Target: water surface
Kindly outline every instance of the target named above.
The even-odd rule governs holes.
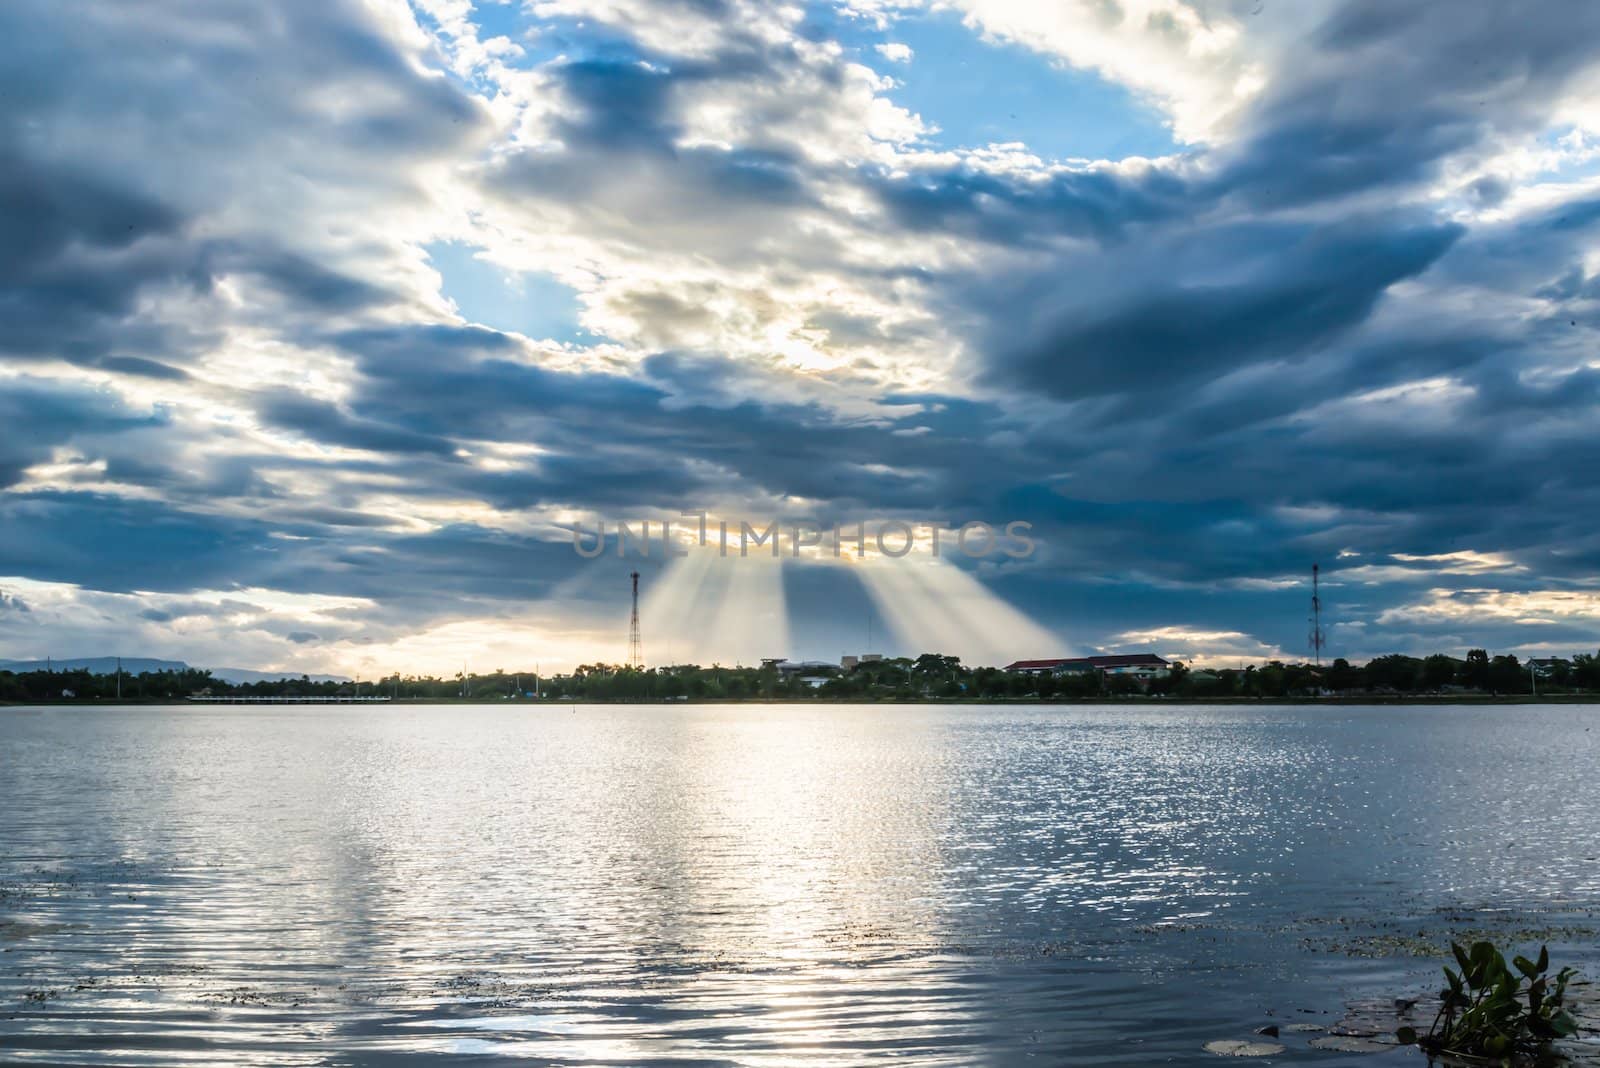
[[[0,1056],[17,1063],[699,1065],[1219,1063],[1199,1047],[1269,1022],[1334,1020],[1344,1000],[1433,987],[1433,948],[1468,930],[1552,940],[1559,959],[1596,966],[1600,902],[1600,707],[1397,707],[521,706],[0,708]],[[1280,1060],[1327,1060],[1330,1055],[1293,1046]]]

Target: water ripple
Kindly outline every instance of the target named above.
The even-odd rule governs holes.
[[[11,1064],[345,1064],[842,1065],[889,1058],[924,1065],[1207,1062],[1201,1046],[1282,1013],[1332,1011],[1345,990],[1425,980],[1431,961],[1344,951],[1402,938],[1436,945],[1464,926],[1551,935],[1571,956],[1595,955],[1600,794],[1589,787],[1600,746],[1594,707],[1331,709],[1234,708],[588,707],[576,711],[506,707],[0,710],[0,1054]]]

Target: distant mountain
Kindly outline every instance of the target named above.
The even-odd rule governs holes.
[[[74,671],[85,670],[92,674],[113,674],[117,669],[117,657],[102,657],[24,661],[10,660],[0,660],[0,670],[7,670],[18,673],[52,669],[58,671]],[[138,674],[146,672],[177,671],[187,670],[189,666],[185,662],[143,658],[122,658],[122,669],[125,674]]]
[[[214,678],[234,684],[288,680],[296,680],[307,676],[311,682],[324,682],[343,683],[350,682],[351,678],[335,675],[323,675],[313,674],[308,676],[301,672],[263,672],[245,669],[231,668],[211,668],[211,673]]]
[[[117,657],[102,657],[23,661],[0,659],[0,669],[18,673],[47,670],[66,671],[86,670],[92,674],[113,674],[117,669]],[[234,684],[278,681],[305,677],[304,673],[288,671],[266,672],[235,668],[211,668],[211,673],[214,678]],[[143,658],[123,657],[121,663],[124,674],[135,675],[147,672],[182,671],[190,669],[185,662]],[[351,681],[348,677],[333,675],[310,675],[309,679],[314,682],[346,683]]]

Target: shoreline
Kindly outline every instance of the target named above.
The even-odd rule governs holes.
[[[497,697],[437,698],[405,698],[361,703],[361,707],[506,705],[524,707],[552,707],[584,705],[836,705],[1067,706],[1127,705],[1132,706],[1338,706],[1575,705],[1600,704],[1600,693],[1546,695],[1392,695],[1265,697],[1190,697],[1126,696],[1083,698],[970,698],[920,697],[916,698],[740,697],[669,699],[598,700],[582,697],[543,699]],[[202,706],[271,707],[281,703],[269,700],[246,703],[224,700],[108,699],[37,701],[0,701],[0,708],[39,707],[187,707]],[[282,707],[353,704],[332,699],[281,702]]]

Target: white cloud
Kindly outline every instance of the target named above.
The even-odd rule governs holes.
[[[1243,632],[1234,630],[1216,630],[1193,626],[1170,625],[1160,627],[1127,631],[1113,636],[1104,647],[1104,651],[1114,653],[1154,652],[1170,660],[1181,662],[1192,667],[1221,667],[1236,666],[1240,661],[1257,662],[1274,659],[1290,659],[1282,650]]]
[[[1440,589],[1429,590],[1426,599],[1383,610],[1376,619],[1381,624],[1482,624],[1489,621],[1527,625],[1578,623],[1590,626],[1600,622],[1600,593],[1582,590],[1550,590],[1512,591],[1492,589]]]
[[[1245,24],[1247,16],[1234,5],[1185,2],[1181,0],[1124,0],[1114,5],[1095,0],[1065,0],[1042,4],[1027,0],[953,0],[970,26],[988,35],[1022,45],[1125,85],[1169,114],[1177,138],[1191,142],[1212,140],[1226,120],[1261,88],[1269,72],[1264,53],[1272,42],[1265,23],[1300,22],[1306,15],[1280,15],[1278,9],[1287,7],[1327,9],[1321,2],[1274,6],[1273,15]]]

